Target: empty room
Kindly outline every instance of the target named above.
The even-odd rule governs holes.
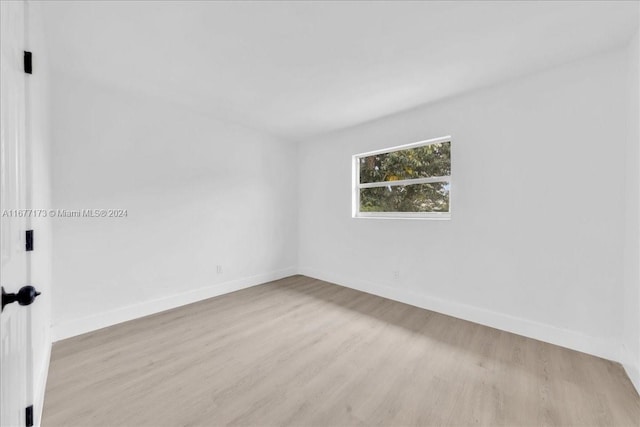
[[[640,1],[392,1],[0,0],[0,285],[0,427],[359,426],[640,426]]]

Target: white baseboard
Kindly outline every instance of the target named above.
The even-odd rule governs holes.
[[[53,342],[103,328],[127,321],[146,316],[220,295],[243,289],[286,277],[296,274],[296,267],[290,267],[285,269],[267,273],[234,280],[182,293],[127,306],[114,310],[86,317],[58,323],[53,325]]]
[[[626,363],[628,364],[623,364],[625,370],[627,374],[639,395],[640,395],[640,369],[637,365],[633,365]]]
[[[39,370],[38,377],[35,382],[36,388],[34,395],[35,402],[33,402],[34,406],[34,424],[36,427],[40,427],[41,423],[44,405],[46,386],[48,377],[52,344],[49,337],[47,337],[45,345],[45,354],[42,365]]]
[[[635,388],[640,396],[640,365],[639,367],[640,360],[638,360],[638,355],[634,355],[629,351],[627,347],[623,345],[622,348],[622,364],[628,376]]]
[[[621,361],[621,350],[619,344],[614,341],[585,335],[579,332],[560,328],[554,326],[477,307],[413,292],[403,289],[399,289],[354,278],[337,275],[303,267],[298,269],[298,273],[310,277],[329,282],[411,305],[520,335],[619,362]]]

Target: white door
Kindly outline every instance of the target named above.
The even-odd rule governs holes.
[[[6,293],[17,293],[27,282],[27,255],[25,249],[26,218],[19,212],[26,207],[25,142],[26,127],[25,76],[23,62],[25,35],[25,10],[23,1],[0,1],[0,159],[0,284]],[[29,310],[15,302],[4,306],[0,314],[0,427],[24,427],[26,420],[25,409],[30,403],[27,395],[30,378],[27,366],[29,355],[27,347],[28,333],[27,329]]]

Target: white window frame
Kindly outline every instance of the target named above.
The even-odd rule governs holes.
[[[446,220],[451,219],[452,201],[452,187],[453,187],[451,175],[445,176],[412,179],[393,181],[387,181],[371,183],[360,183],[360,160],[361,158],[379,154],[384,154],[439,143],[448,142],[452,144],[452,140],[451,135],[388,148],[352,155],[352,162],[353,178],[352,185],[352,218],[385,219],[413,219]],[[449,183],[449,212],[360,212],[360,190],[364,188],[369,188],[429,183],[440,182],[445,181]]]

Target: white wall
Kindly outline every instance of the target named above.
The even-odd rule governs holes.
[[[128,209],[127,218],[57,218],[54,222],[54,338],[59,339],[158,311],[293,274],[296,266],[297,199],[295,179],[296,145],[230,124],[223,123],[171,103],[55,72],[52,76],[53,96],[56,102],[53,111],[54,150],[53,155],[54,206],[59,209]],[[217,273],[216,265],[222,265],[222,274]]]
[[[32,209],[49,209],[51,205],[51,191],[50,148],[51,142],[49,116],[50,112],[49,71],[46,40],[43,31],[41,3],[26,2],[26,50],[33,51],[34,73],[26,77],[27,105],[27,139],[28,207]],[[49,218],[39,217],[31,217],[29,226],[34,232],[34,251],[28,254],[29,270],[29,283],[33,284],[41,293],[34,304],[28,307],[31,311],[32,349],[32,370],[34,374],[32,387],[34,402],[35,424],[39,425],[48,371],[51,342],[51,303],[53,293],[51,267],[51,222]]]
[[[624,307],[623,362],[629,376],[640,393],[640,172],[640,110],[639,106],[640,98],[640,32],[633,37],[628,50],[628,125],[628,135],[625,153],[626,165],[625,198],[626,204],[625,208],[624,285]]]
[[[605,357],[619,361],[623,297],[624,169],[627,105],[627,49],[620,49],[445,101],[309,141],[300,146],[299,267],[304,274]],[[451,221],[351,219],[351,156],[357,153],[451,134],[452,138],[452,217]],[[394,269],[400,271],[400,280],[393,279]]]

